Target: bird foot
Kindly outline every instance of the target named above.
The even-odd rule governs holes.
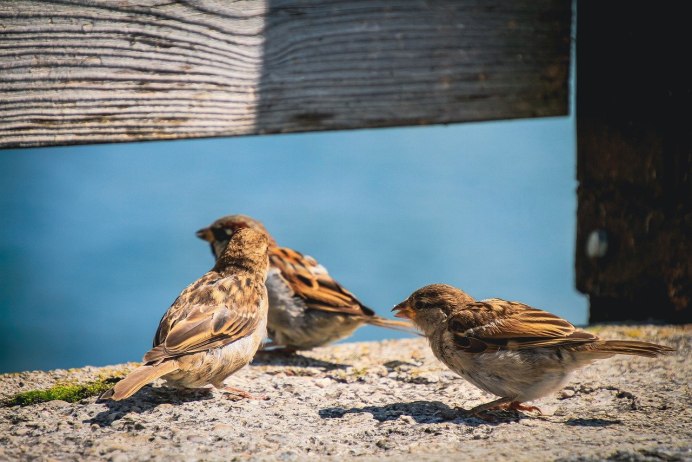
[[[534,412],[539,415],[543,415],[543,412],[539,408],[535,406],[525,405],[516,401],[514,401],[502,407],[509,410],[514,410],[524,412]]]
[[[498,420],[496,416],[490,413],[490,411],[494,410],[511,411],[509,410],[528,412],[536,412],[540,415],[543,415],[540,409],[534,406],[528,406],[516,401],[512,401],[508,398],[502,398],[491,402],[477,406],[466,412],[468,414],[489,422],[494,422]]]
[[[248,392],[238,388],[232,387],[225,387],[220,390],[225,393],[227,399],[234,401],[238,401],[243,399],[260,400],[269,400],[270,398],[265,395],[254,395]]]

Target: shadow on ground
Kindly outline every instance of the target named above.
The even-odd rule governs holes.
[[[251,364],[253,365],[272,366],[283,366],[302,367],[307,368],[312,367],[327,370],[344,369],[351,366],[345,364],[335,363],[293,353],[286,353],[281,351],[268,350],[257,352]]]
[[[606,427],[614,425],[618,425],[622,423],[622,421],[616,419],[614,420],[609,420],[597,418],[574,418],[566,421],[565,424],[570,426],[593,427]]]
[[[192,391],[185,391],[178,389],[166,387],[159,387],[155,388],[149,385],[140,390],[133,396],[122,401],[104,400],[100,400],[101,403],[106,405],[108,409],[85,421],[86,424],[95,424],[101,427],[108,427],[128,413],[143,413],[151,410],[163,404],[177,405],[183,403],[197,401],[208,400],[213,398],[213,391],[211,388],[207,389],[200,389]]]
[[[342,418],[345,414],[360,413],[367,413],[372,414],[373,418],[381,422],[396,420],[403,416],[408,416],[412,418],[418,423],[435,423],[452,421],[456,423],[474,427],[482,424],[491,425],[513,421],[517,421],[525,417],[522,413],[502,411],[496,414],[497,418],[492,420],[483,420],[477,417],[468,415],[463,409],[454,409],[439,401],[416,401],[409,403],[396,403],[379,406],[356,407],[348,409],[340,407],[324,408],[319,411],[320,417],[324,419],[331,418]]]

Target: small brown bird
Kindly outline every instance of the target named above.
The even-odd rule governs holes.
[[[213,254],[217,257],[223,250],[230,236],[239,229],[250,228],[263,231],[270,237],[269,256],[270,268],[266,282],[269,296],[268,335],[272,342],[269,346],[283,347],[284,351],[308,350],[349,336],[359,327],[365,324],[410,331],[412,325],[407,322],[385,319],[377,315],[331,277],[325,268],[314,259],[289,248],[279,247],[260,222],[245,215],[231,215],[216,220],[212,225],[197,232],[198,237],[210,243]]]
[[[251,394],[236,388],[224,387],[223,383],[225,379],[251,361],[266,334],[268,300],[265,284],[268,267],[268,237],[262,232],[250,229],[242,229],[230,236],[228,245],[221,251],[214,268],[185,289],[173,303],[161,320],[154,339],[154,347],[144,355],[143,364],[102,395],[103,399],[121,400],[130,397],[145,385],[161,376],[171,385],[180,388],[201,388],[210,384],[234,397],[254,398]]]
[[[520,303],[497,299],[477,301],[463,291],[445,284],[432,284],[417,290],[404,301],[393,308],[397,317],[411,319],[427,338],[435,356],[452,370],[482,390],[501,397],[496,400],[473,408],[470,412],[477,415],[494,408],[504,408],[541,412],[538,408],[521,404],[537,399],[561,388],[568,379],[571,372],[596,360],[620,354],[654,357],[675,350],[665,346],[636,341],[603,340],[595,335],[578,329],[568,322],[552,314]]]

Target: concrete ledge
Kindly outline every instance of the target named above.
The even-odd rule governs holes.
[[[688,460],[692,457],[691,326],[596,327],[592,329],[609,338],[635,338],[663,343],[678,348],[677,354],[655,360],[622,356],[602,361],[582,370],[558,395],[534,402],[549,415],[541,417],[509,413],[503,422],[491,423],[463,416],[455,407],[468,408],[492,398],[451,373],[433,357],[424,339],[345,344],[319,349],[291,359],[261,355],[228,383],[271,396],[271,400],[230,402],[217,392],[182,396],[155,383],[124,402],[97,403],[94,397],[72,404],[58,400],[29,406],[0,407],[0,460],[283,460],[455,460],[478,458],[482,460]],[[122,365],[105,368],[28,372],[0,375],[0,398],[69,380],[86,381],[133,366]]]

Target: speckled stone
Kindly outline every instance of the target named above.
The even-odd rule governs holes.
[[[533,403],[549,412],[545,417],[504,413],[493,423],[466,416],[461,410],[493,399],[452,373],[434,358],[423,338],[347,344],[317,349],[294,357],[260,354],[251,365],[232,377],[228,383],[271,398],[267,401],[229,401],[220,392],[181,394],[156,382],[123,402],[98,402],[94,397],[78,403],[52,402],[23,407],[0,407],[0,460],[106,460],[119,461],[160,460],[254,460],[258,461],[357,460],[543,460],[585,461],[609,459],[636,461],[663,460],[692,460],[691,327],[656,326],[594,327],[603,337],[654,341],[677,347],[678,353],[655,360],[623,356],[601,361],[578,372],[564,390]],[[50,386],[59,381],[85,381],[134,366],[129,364],[111,367],[29,372],[0,375],[0,399],[17,392]]]

